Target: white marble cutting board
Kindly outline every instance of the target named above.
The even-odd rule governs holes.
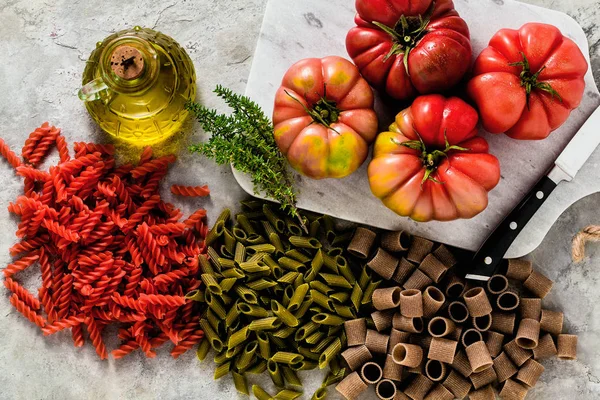
[[[545,140],[536,142],[515,141],[503,135],[493,135],[482,131],[482,135],[489,141],[491,152],[500,159],[502,174],[501,183],[490,193],[488,209],[473,219],[448,222],[418,223],[393,213],[371,194],[366,173],[368,161],[354,174],[342,180],[313,180],[296,175],[297,187],[300,193],[298,204],[301,208],[332,215],[347,220],[387,229],[405,229],[415,234],[469,250],[476,250],[495,227],[551,165],[560,152],[587,118],[600,103],[600,95],[593,79],[592,72],[588,71],[584,98],[580,107],[573,112],[567,123]],[[337,55],[349,58],[345,49],[346,32],[353,26],[354,0],[269,0],[245,93],[261,105],[268,115],[272,113],[274,95],[287,68],[301,58]],[[474,58],[485,47],[493,34],[501,28],[518,28],[525,23],[535,21],[553,24],[577,43],[589,60],[588,42],[582,28],[566,14],[510,0],[454,0],[456,8],[470,26]],[[517,239],[507,255],[509,258],[523,256],[537,247],[559,215],[578,199],[600,190],[600,150],[597,150],[573,183],[561,184]],[[235,178],[248,193],[253,194],[253,187],[249,176],[234,170]],[[377,106],[381,124],[386,124],[399,109],[386,109],[383,104]]]

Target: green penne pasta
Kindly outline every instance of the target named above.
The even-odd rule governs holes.
[[[233,298],[229,295],[225,293],[223,293],[220,297],[221,300],[225,306],[229,305],[233,302]]]
[[[265,278],[261,278],[254,281],[249,282],[248,281],[246,285],[251,289],[256,291],[260,291],[268,289],[273,287],[277,285],[278,284],[274,281],[270,279]]]
[[[221,330],[221,325],[223,324],[222,320],[218,318],[210,308],[208,308],[205,317],[216,332],[222,331]]]
[[[279,266],[285,269],[303,273],[307,270],[307,267],[302,263],[294,259],[287,257],[279,257],[278,262]]]
[[[196,356],[199,361],[203,361],[206,357],[211,347],[210,343],[207,339],[203,339],[200,343],[196,351]]]
[[[229,229],[225,228],[223,233],[224,245],[227,250],[227,251],[231,257],[234,255],[236,243],[236,239],[232,232]]]
[[[263,220],[262,219],[261,224],[266,235],[267,236],[268,236],[272,233],[277,233],[277,232],[271,223],[267,220]]]
[[[342,325],[345,321],[345,319],[340,317],[336,315],[324,313],[320,313],[315,315],[310,319],[314,322],[322,325],[333,326]]]
[[[361,274],[358,281],[358,285],[359,285],[363,292],[371,281],[372,277],[371,275],[370,268],[366,268],[364,265],[361,269]]]
[[[257,319],[250,322],[248,329],[252,331],[274,330],[279,328],[282,323],[278,317],[267,317],[265,318]]]
[[[213,226],[209,231],[205,239],[205,243],[206,245],[210,245],[223,235],[224,230],[225,226],[225,221],[221,220],[217,220]]]
[[[327,391],[326,387],[321,387],[316,390],[311,398],[311,400],[325,400],[327,396]]]
[[[332,257],[327,254],[323,254],[323,265],[328,269],[335,274],[339,274],[338,267],[334,257]]]
[[[352,307],[344,305],[334,304],[335,313],[342,317],[348,319],[352,319],[356,318],[356,314],[353,309]]]
[[[312,321],[309,321],[304,324],[297,329],[294,338],[296,341],[300,341],[305,339],[314,332],[318,330],[320,326],[320,325]]]
[[[225,319],[226,315],[225,307],[224,305],[219,299],[216,295],[210,294],[212,293],[208,290],[205,294],[205,296],[206,302],[209,308],[221,319]]]
[[[318,361],[319,357],[320,357],[319,354],[317,354],[313,352],[309,349],[303,347],[299,347],[297,350],[299,354],[300,354],[304,357],[310,360],[317,361]]]
[[[343,327],[344,326],[340,325],[338,326],[329,326],[327,333],[327,336],[330,337],[334,337],[339,336],[338,334],[342,331]]]
[[[302,387],[302,383],[295,371],[290,368],[291,367],[282,366],[281,370],[284,378],[287,383],[293,386],[297,386]]]
[[[283,376],[277,363],[272,360],[268,360],[267,365],[267,370],[275,386],[280,387],[284,387],[285,384]]]
[[[246,258],[246,248],[241,242],[237,242],[235,247],[234,256],[234,261],[238,263],[238,264],[244,262]]]
[[[344,377],[346,371],[344,367],[335,371],[332,368],[331,370],[326,376],[323,382],[323,386],[325,387],[339,383]],[[333,361],[337,359],[334,358],[330,363],[330,369],[333,362]]]
[[[272,244],[264,243],[266,244],[261,244],[249,246],[246,249],[246,253],[251,256],[258,253],[266,253],[271,254],[275,252],[276,248]]]
[[[335,237],[336,233],[335,232],[335,228],[333,218],[328,215],[323,215],[321,218],[322,227],[326,235],[327,241],[332,242]]]
[[[352,285],[356,284],[356,278],[355,278],[353,273],[345,258],[341,256],[337,256],[335,259],[338,266],[338,270],[341,275]]]
[[[305,338],[306,343],[314,345],[318,343],[325,337],[326,333],[322,331],[318,331],[313,333]]]
[[[281,351],[278,351],[271,357],[270,361],[276,362],[276,363],[289,365],[292,364],[297,363],[303,360],[304,358],[302,355],[294,353]]]
[[[250,330],[248,326],[246,326],[235,332],[230,335],[228,339],[228,343],[227,345],[229,349],[231,349],[245,342],[248,338],[250,334]]]
[[[210,324],[207,319],[200,319],[200,326],[204,332],[205,337],[210,343],[212,348],[217,352],[222,352],[224,344],[223,343],[219,336],[214,330]]]
[[[277,280],[277,282],[288,284],[292,284],[297,277],[298,275],[299,277],[300,273],[295,271],[290,271],[286,273],[283,276]]]
[[[317,290],[314,289],[310,291],[310,293],[314,303],[317,304],[322,307],[331,312],[334,312],[334,307],[333,309],[334,304],[332,299],[326,295]]]
[[[318,363],[317,361],[307,360],[306,359],[301,362],[290,366],[293,370],[297,371],[304,370],[313,370],[317,368],[318,367]]]
[[[299,319],[303,317],[305,317],[304,316],[311,306],[313,302],[313,298],[306,298],[299,308],[294,314],[295,317]]]
[[[284,289],[282,302],[284,306],[285,307],[287,307],[288,306],[292,296],[293,296],[294,291],[294,287],[292,286],[288,286]]]
[[[335,358],[330,361],[329,367],[330,369],[328,375],[338,375],[341,369],[340,362],[339,358]],[[326,376],[323,382],[324,384],[327,383],[327,376]]]
[[[361,303],[362,305],[371,303],[372,299],[373,292],[377,289],[382,282],[382,280],[378,280],[380,281],[373,281],[369,282],[369,283],[364,291],[363,296]]]
[[[238,278],[233,277],[231,278],[225,278],[220,281],[219,284],[221,288],[223,293],[226,293],[230,291],[236,283],[238,279]]]
[[[261,261],[268,255],[268,253],[264,253],[260,252],[261,253],[256,253],[250,256],[249,258],[247,257],[246,261],[250,262]]]
[[[264,201],[253,199],[249,200],[245,200],[240,202],[240,203],[245,210],[254,211],[258,210],[262,210],[263,202]]]
[[[305,283],[303,274],[299,274],[296,278],[292,284],[294,290]],[[291,297],[290,300],[291,302]]]
[[[269,241],[275,248],[275,252],[277,255],[281,255],[285,253],[285,249],[282,242],[280,236],[275,232],[273,232],[268,234]]]
[[[309,283],[309,284],[311,288],[317,290],[322,293],[326,295],[328,295],[334,292],[334,290],[324,283],[319,281],[313,281]]]
[[[256,232],[250,221],[246,215],[242,213],[236,215],[236,220],[239,225],[246,233],[249,236],[253,234],[256,234]]]
[[[306,255],[299,250],[297,249],[293,249],[286,251],[286,253],[285,253],[287,257],[295,260],[303,264],[308,262],[312,259]]]
[[[231,366],[231,362],[226,362],[216,367],[213,378],[215,380],[217,380],[228,374],[230,371]]]
[[[347,243],[352,239],[353,235],[353,231],[349,230],[335,235],[335,236],[331,242],[332,246],[336,246],[343,245]]]
[[[243,370],[247,368],[252,362],[255,356],[256,350],[257,352],[258,346],[257,341],[255,340],[247,343],[240,355],[237,359],[235,365],[238,370]]]
[[[254,317],[263,318],[269,316],[269,314],[266,309],[263,308],[258,306],[241,302],[237,304],[237,306],[238,310],[242,313],[246,315],[249,315]]]
[[[271,300],[271,309],[276,316],[280,319],[282,323],[289,327],[294,327],[298,326],[298,320],[289,310],[284,307],[278,302],[275,300]]]
[[[269,339],[272,344],[277,348],[286,348],[286,342],[282,339],[275,336],[271,333],[269,333]]]
[[[234,288],[235,293],[243,299],[246,303],[253,304],[258,304],[258,297],[257,293],[253,290],[244,285],[236,284]]]
[[[225,319],[225,325],[227,328],[231,327],[238,318],[240,314],[240,312],[237,306],[238,303],[239,305],[239,300],[231,307],[230,307]]]
[[[303,231],[299,224],[294,221],[290,218],[286,217],[285,220],[286,227],[288,231],[289,232],[293,235],[299,236],[303,234]]]
[[[185,297],[187,299],[198,302],[204,302],[205,300],[204,292],[200,290],[196,289],[196,290],[191,291],[186,294]]]
[[[305,283],[296,287],[293,295],[290,299],[290,303],[288,305],[288,310],[292,312],[297,311],[304,300],[309,289],[309,285]]]
[[[353,305],[356,311],[358,312],[359,308],[360,308],[363,296],[363,292],[360,286],[361,285],[355,285],[351,293],[350,297],[350,301]]]
[[[232,278],[241,279],[245,277],[245,276],[244,272],[240,269],[236,267],[237,268],[233,268],[229,269],[223,271],[222,276],[225,278]]]
[[[261,374],[266,371],[267,367],[267,361],[263,360],[260,360],[246,370],[246,373],[253,374]]]
[[[269,359],[271,356],[271,348],[268,335],[263,331],[257,331],[256,333],[260,356],[264,359]]]
[[[234,371],[231,372],[234,384],[235,387],[238,392],[247,395],[249,395],[247,381],[244,375],[238,373]]]
[[[315,219],[317,220],[312,221],[309,226],[309,236],[313,237],[317,237],[318,234],[321,226],[319,219]]]
[[[327,367],[330,361],[340,353],[342,348],[342,344],[339,338],[337,338],[324,350],[319,359],[319,369],[323,369]]]
[[[260,210],[257,210],[253,211],[244,211],[244,215],[250,220],[256,220],[264,218],[264,213]]]
[[[213,268],[213,266],[208,259],[209,258],[205,255],[202,254],[198,256],[199,263],[201,268],[200,268],[203,273],[211,274],[215,275],[217,271]]]
[[[269,266],[268,266],[261,261],[248,261],[240,263],[239,264],[239,268],[240,268],[247,273],[255,273],[260,272],[271,271],[270,270]]]
[[[257,385],[253,385],[252,388],[253,393],[257,400],[272,400],[273,396],[272,396],[267,392]]]
[[[218,221],[223,221],[224,223],[228,223],[230,219],[231,215],[231,213],[230,209],[226,208],[224,209],[223,209],[215,221],[215,223],[220,222]]]
[[[335,300],[339,303],[343,303],[347,302],[350,298],[350,293],[348,292],[337,292],[330,295],[330,297]]]
[[[297,328],[291,327],[283,327],[273,333],[273,336],[276,337],[283,339],[287,339],[289,336],[293,335],[296,329]]]
[[[226,357],[230,359],[234,357],[242,351],[244,347],[244,345],[243,343],[238,345],[237,346],[232,348],[228,348],[226,351]]]
[[[245,243],[248,237],[246,233],[239,225],[235,225],[232,230],[232,232],[238,243],[241,242]]]
[[[215,268],[219,273],[222,269],[222,267],[218,260],[220,258],[218,252],[213,248],[214,247],[208,246],[207,253],[209,261],[210,261]]]
[[[242,319],[238,318],[234,320],[228,328],[229,331],[236,331],[240,328],[241,320]]]
[[[215,356],[213,359],[214,363],[218,364],[222,364],[230,360],[230,357],[227,356],[227,354],[226,350],[223,350],[222,352],[216,355]]]
[[[276,394],[273,398],[275,400],[293,400],[299,397],[304,393],[300,392],[297,392],[292,390],[286,389],[284,389]]]
[[[267,204],[263,205],[263,212],[265,216],[270,223],[279,233],[283,233],[285,230],[286,226],[285,221],[272,211],[272,210]]]
[[[219,264],[221,265],[222,269],[228,269],[233,268],[237,265],[235,265],[235,261],[231,259],[220,257],[218,259]]]
[[[327,251],[327,255],[334,258],[338,256],[339,256],[343,255],[344,251],[344,249],[340,247],[335,247],[333,248],[332,248]]]
[[[314,249],[318,249],[322,247],[320,241],[313,237],[291,236],[288,240],[292,246],[299,248]]]
[[[352,289],[352,285],[342,276],[333,274],[324,273],[320,273],[319,276],[324,279],[327,284],[331,286],[339,287],[348,289]]]
[[[257,234],[250,234],[246,240],[246,242],[250,245],[256,245],[264,243],[267,243],[267,241],[261,236]]]

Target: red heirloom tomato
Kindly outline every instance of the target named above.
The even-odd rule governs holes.
[[[372,192],[390,209],[402,216],[408,216],[417,221],[439,220],[443,221],[473,217],[485,209],[488,203],[488,192],[498,184],[500,177],[500,168],[497,158],[488,153],[488,145],[485,139],[476,136],[478,118],[477,111],[457,97],[447,98],[440,95],[419,96],[411,106],[398,114],[387,132],[380,133],[375,143],[373,159],[368,168],[368,176]]]
[[[518,30],[502,29],[494,35],[487,48],[483,50],[475,62],[474,77],[468,84],[468,93],[478,106],[482,123],[485,129],[492,133],[504,133],[515,139],[536,140],[545,138],[564,123],[572,111],[580,104],[585,86],[584,77],[588,67],[587,61],[581,51],[573,41],[565,36],[554,26],[540,23],[528,23]]]
[[[357,14],[355,18],[356,26],[348,32],[346,40],[347,51],[365,79],[374,87],[397,99],[404,100],[412,98],[419,94],[440,92],[455,86],[462,78],[469,68],[472,53],[467,23],[458,15],[451,0],[356,0]]]
[[[345,177],[358,169],[367,157],[369,144],[374,140],[377,133],[378,123],[377,117],[373,109],[374,102],[373,93],[367,82],[361,77],[357,68],[349,61],[340,57],[332,56],[321,59],[311,58],[302,60],[293,65],[286,73],[276,95],[273,115],[274,137],[281,151],[287,158],[291,166],[306,176],[317,179]]]

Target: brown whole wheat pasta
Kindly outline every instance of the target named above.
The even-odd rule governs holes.
[[[403,283],[403,287],[406,289],[422,290],[433,283],[432,279],[430,278],[423,272],[419,269],[415,269],[408,279]]]
[[[436,384],[433,388],[427,395],[424,399],[425,400],[453,400],[454,398],[453,394],[445,387],[441,384]]]
[[[371,384],[375,384],[381,380],[383,373],[382,368],[377,363],[373,362],[367,362],[360,369],[361,373],[360,373],[362,380],[366,383]]]
[[[466,305],[469,311],[469,314],[473,317],[479,317],[488,314],[492,313],[492,308],[490,303],[484,290],[480,287],[476,287],[464,293],[463,297]]]
[[[482,332],[488,331],[490,328],[492,323],[492,319],[491,314],[486,314],[486,315],[478,317],[472,317],[472,323],[474,327],[478,330]]]
[[[365,344],[368,349],[373,353],[378,353],[385,354],[388,348],[389,335],[384,335],[380,333],[375,330],[368,329],[367,331]]]
[[[425,376],[423,375],[416,375],[412,382],[405,388],[404,392],[407,396],[414,400],[423,400],[427,394],[435,384],[435,383]]]
[[[381,332],[388,329],[392,326],[392,322],[393,316],[395,312],[394,310],[386,310],[384,311],[376,311],[371,314],[371,318],[375,327],[377,331]]]
[[[532,359],[528,359],[519,370],[516,377],[516,380],[528,387],[532,387],[536,385],[538,381],[545,369],[543,365]]]
[[[344,327],[347,338],[347,345],[352,346],[361,345],[365,343],[367,330],[366,320],[363,318],[350,320],[344,322]]]
[[[403,366],[394,362],[392,355],[388,354],[386,357],[384,366],[383,371],[383,378],[388,379],[399,381],[402,379]]]
[[[469,312],[467,307],[464,303],[457,301],[453,301],[455,302],[450,303],[448,307],[448,315],[454,322],[458,323],[462,323],[468,320],[469,316]]]
[[[433,338],[430,345],[428,355],[428,359],[435,360],[450,364],[452,364],[454,360],[458,343],[457,341],[447,339],[443,338]]]
[[[534,319],[539,321],[541,314],[541,306],[542,300],[539,298],[520,298],[520,312],[521,318],[527,318]]]
[[[369,350],[365,345],[358,345],[360,346],[348,347],[345,351],[341,353],[342,358],[344,359],[350,370],[354,371],[358,369],[365,363],[372,359],[372,354]]]
[[[463,329],[463,327],[462,326],[455,326],[454,330],[447,336],[447,338],[453,340],[461,342],[460,341],[462,335]]]
[[[516,315],[511,313],[512,314],[508,314],[497,312],[492,312],[492,324],[490,329],[501,333],[506,334],[512,335],[514,331]]]
[[[468,378],[473,372],[467,356],[463,350],[458,350],[455,356],[452,364],[452,368],[460,373],[463,377]]]
[[[388,350],[390,351],[394,348],[396,344],[401,343],[408,343],[411,335],[411,333],[398,330],[399,329],[392,328],[392,329],[390,333],[390,338],[388,344]]]
[[[577,335],[567,334],[559,334],[557,340],[558,345],[557,350],[558,358],[564,360],[575,360],[577,357],[577,345],[578,339]]]
[[[377,289],[373,292],[372,299],[373,307],[378,310],[387,310],[398,307],[401,301],[401,294],[402,290],[398,287],[392,287],[388,288]]]
[[[525,349],[532,349],[538,346],[538,342],[540,333],[540,324],[537,320],[531,319],[522,319],[520,322],[515,341],[521,347]]]
[[[448,298],[459,298],[464,291],[465,287],[465,283],[463,279],[454,274],[455,273],[450,272],[447,276],[447,282],[445,288],[445,293]]]
[[[375,255],[367,264],[369,268],[385,279],[390,280],[395,272],[399,262],[399,260],[381,248],[378,249]]]
[[[504,340],[504,335],[500,333],[493,331],[487,331],[486,338],[485,342],[492,357],[497,357],[502,351],[502,347]]]
[[[402,316],[400,313],[395,313],[393,317],[392,324],[395,329],[406,332],[413,333],[419,333],[423,332],[424,327],[422,318],[411,318]]]
[[[364,382],[356,371],[350,374],[344,378],[341,382],[337,384],[336,389],[342,396],[349,400],[354,400],[358,398],[369,386]]]
[[[411,335],[410,342],[410,343],[418,345],[424,349],[424,350],[428,350],[430,347],[433,339],[430,335],[424,334],[420,334],[422,335]]]
[[[440,281],[445,275],[449,268],[445,265],[432,254],[428,254],[419,265],[419,269],[432,279],[434,283],[439,283]]]
[[[414,236],[406,257],[410,261],[417,263],[420,263],[431,251],[433,247],[434,243],[428,240],[418,236]]]
[[[496,300],[496,304],[498,308],[502,311],[507,312],[515,310],[519,307],[520,299],[517,293],[511,290],[509,290],[500,294]]]
[[[408,367],[403,370],[405,370],[407,374],[421,375],[425,374],[423,372],[425,361],[425,359],[422,359],[420,364],[418,366],[414,367]]]
[[[497,376],[497,380],[501,383],[513,377],[518,371],[514,364],[505,352],[503,352],[493,360],[493,368]]]
[[[518,281],[523,282],[530,276],[533,271],[532,263],[530,261],[519,259],[508,259],[508,266],[506,276],[507,278],[514,279]]]
[[[552,281],[544,275],[539,272],[535,270],[531,274],[525,281],[522,285],[536,296],[543,299],[551,290],[553,285]]]
[[[557,349],[555,345],[554,341],[551,335],[548,333],[540,337],[537,348],[532,349],[533,353],[534,360],[541,360],[550,358],[557,355]]]
[[[386,250],[390,252],[402,252],[407,251],[410,245],[411,241],[411,235],[405,231],[397,231],[393,232],[387,232],[381,235],[381,246]]]
[[[497,378],[496,372],[495,372],[494,368],[488,368],[478,373],[473,373],[469,378],[473,386],[476,390],[489,384],[492,384]]]
[[[449,268],[450,268],[457,264],[457,259],[453,254],[445,245],[441,244],[432,252],[436,257],[440,261]]]
[[[433,337],[443,337],[447,336],[454,331],[456,327],[453,321],[447,318],[437,316],[431,319],[428,325],[428,330],[429,334]]]
[[[366,228],[358,227],[355,231],[353,236],[347,248],[348,252],[361,259],[366,259],[369,255],[374,242],[376,238],[376,233]]]
[[[465,398],[471,389],[472,386],[470,382],[466,379],[458,372],[452,369],[442,384],[454,395],[455,398],[461,399]]]
[[[517,367],[521,366],[529,359],[533,356],[533,352],[530,350],[521,348],[514,339],[503,346],[504,351],[510,358]]]
[[[377,383],[375,391],[379,399],[386,400],[391,400],[395,397],[397,390],[395,384],[391,380],[387,379],[383,379]]]
[[[501,399],[512,400],[524,400],[527,395],[528,388],[521,384],[509,379],[504,384],[501,391],[500,391],[499,395]]]
[[[433,286],[428,286],[423,292],[422,299],[423,297],[423,316],[426,318],[430,318],[434,316],[440,309],[443,305],[445,301],[445,296],[437,287]]]
[[[483,371],[493,366],[493,362],[484,341],[479,341],[472,344],[465,348],[466,353],[469,360],[473,373],[478,373]]]
[[[564,313],[560,312],[543,309],[541,310],[540,325],[541,330],[550,333],[554,335],[558,335],[562,332],[564,317]]]
[[[471,392],[470,394],[469,392],[469,399],[472,400],[496,400],[496,395],[491,385],[487,385],[487,386]]]
[[[399,343],[393,348],[392,353],[393,360],[398,364],[407,367],[411,368],[416,367],[420,365],[423,358],[423,352],[422,348],[416,345],[403,343]]]
[[[411,398],[409,397],[401,391],[397,391],[395,396],[394,399],[395,400],[411,400]]]
[[[466,348],[472,344],[483,340],[483,336],[482,336],[481,332],[476,329],[468,329],[464,331],[463,332],[461,340],[462,345]]]
[[[404,258],[402,258],[399,263],[395,272],[392,278],[393,281],[401,285],[408,279],[417,267],[417,266]]]
[[[507,290],[509,286],[508,279],[503,275],[496,274],[491,277],[490,278],[487,283],[487,288],[489,293],[496,295],[500,294]]]
[[[446,376],[447,370],[446,364],[443,363],[437,360],[433,360],[429,359],[425,365],[425,373],[428,378],[435,382],[439,382],[443,380]]]
[[[407,289],[400,292],[400,311],[402,316],[410,318],[418,318],[423,316],[423,302],[422,295],[421,291],[413,289]]]

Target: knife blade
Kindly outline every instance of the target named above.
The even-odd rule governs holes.
[[[504,256],[520,232],[560,183],[571,181],[595,150],[600,144],[600,108],[597,108],[567,145],[556,160],[554,165],[547,175],[543,176],[486,240],[470,262],[470,272],[465,275],[467,279],[486,281],[493,275],[502,261]]]

